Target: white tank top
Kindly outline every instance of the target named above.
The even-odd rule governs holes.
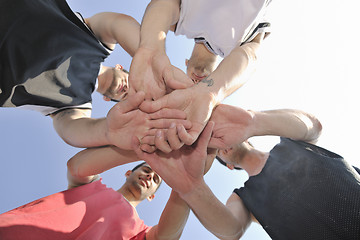
[[[226,57],[236,46],[240,46],[242,42],[246,39],[248,33],[254,29],[260,22],[264,22],[265,12],[266,8],[271,1],[272,0],[182,0],[181,2],[180,17],[175,31],[175,35],[184,35],[188,38],[192,39],[199,38],[204,38],[210,45],[214,53],[219,55],[222,57]]]

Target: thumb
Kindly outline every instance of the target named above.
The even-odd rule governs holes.
[[[153,113],[158,111],[166,106],[168,99],[168,95],[164,95],[164,96],[158,99],[159,100],[151,101],[147,100],[142,103],[141,104],[139,107],[141,111],[148,113]]]
[[[206,150],[208,146],[211,136],[213,128],[215,124],[214,122],[210,121],[209,121],[200,136],[197,144],[200,149],[204,149]]]
[[[190,87],[194,85],[193,81],[181,70],[175,67],[174,67],[170,69],[166,69],[164,72],[163,78],[167,88],[174,89],[185,89]]]
[[[120,111],[122,113],[126,113],[133,110],[137,109],[139,106],[144,100],[145,93],[141,91],[140,91],[129,97],[124,101],[120,102],[115,105]]]

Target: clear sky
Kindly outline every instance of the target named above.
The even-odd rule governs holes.
[[[360,133],[359,120],[359,84],[360,76],[359,72],[360,36],[357,25],[360,5],[358,0],[290,0],[286,1],[273,1],[272,18],[273,33],[265,40],[256,72],[242,88],[225,100],[225,103],[235,105],[246,109],[261,110],[285,108],[297,108],[311,113],[319,118],[323,126],[323,132],[318,145],[340,154],[352,164],[359,167],[357,137]],[[66,162],[81,149],[69,146],[60,139],[53,129],[51,119],[36,112],[17,109],[4,109],[0,110],[0,149],[2,166],[0,170],[0,213],[4,212],[44,196],[66,189]],[[67,0],[73,10],[81,12],[85,18],[102,11],[112,11],[128,14],[140,21],[148,1],[143,0],[129,1],[103,0]],[[206,181],[217,197],[224,202],[234,189],[242,186],[248,177],[245,172],[231,171],[215,163],[206,177]],[[171,190],[163,183],[152,203],[143,202],[138,207],[139,214],[149,226],[156,224]],[[170,33],[167,42],[167,51],[173,64],[184,70],[186,57],[190,56],[193,42],[183,37],[175,37]],[[181,238],[185,240],[198,239],[216,239],[199,222],[192,213]],[[125,171],[135,164],[128,164],[111,170],[103,174],[103,182],[117,190],[123,182]],[[131,58],[119,47],[104,64],[110,66],[119,63],[129,70]],[[104,103],[99,94],[93,93],[93,117],[104,117],[113,103]],[[242,239],[256,239],[263,240],[269,238],[259,225],[253,223]],[[269,151],[280,139],[273,137],[252,138],[255,147]]]

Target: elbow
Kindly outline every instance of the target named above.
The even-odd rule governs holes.
[[[310,115],[308,116],[311,121],[312,124],[310,125],[308,129],[309,129],[306,136],[307,141],[311,143],[315,144],[320,136],[322,131],[322,126],[321,122],[314,116]]]

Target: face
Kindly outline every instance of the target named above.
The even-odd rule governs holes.
[[[158,174],[154,172],[148,164],[143,164],[133,172],[129,171],[128,170],[129,173],[127,177],[127,182],[131,184],[129,185],[136,191],[132,194],[137,194],[140,201],[146,198],[150,201],[152,199],[162,180]]]
[[[208,76],[215,70],[217,57],[213,54],[209,52],[203,44],[195,44],[193,51],[189,60],[186,59],[185,64],[187,67],[187,75],[192,79],[194,83],[197,83],[201,81]]]
[[[128,73],[124,72],[121,67],[118,67],[121,65],[117,65],[116,67],[112,69],[112,74],[109,75],[109,78],[107,86],[108,86],[103,94],[104,96],[104,100],[108,100],[107,101],[111,100],[116,101],[120,101],[125,100],[127,96],[128,86]]]
[[[236,167],[240,167],[239,163],[237,161],[238,158],[236,158],[236,150],[232,147],[231,147],[224,150],[219,149],[217,153],[217,156],[221,158],[226,164],[227,167],[231,170],[232,170]]]
[[[192,56],[188,61],[187,59],[185,63],[187,67],[187,75],[192,79],[194,83],[197,83],[201,81],[211,74],[211,72],[213,72],[215,68],[215,63],[208,61],[205,59],[201,59],[200,57]]]

